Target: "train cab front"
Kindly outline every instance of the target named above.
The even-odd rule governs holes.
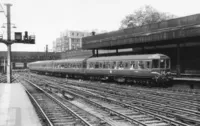
[[[151,73],[153,74],[153,78],[152,78],[158,86],[165,86],[169,84],[169,83],[172,79],[171,73],[170,70],[171,72],[170,58],[168,57],[160,57],[160,59],[153,59],[152,62],[152,69]]]

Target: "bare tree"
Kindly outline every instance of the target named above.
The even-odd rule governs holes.
[[[152,23],[154,23],[165,20],[173,18],[174,18],[177,16],[167,13],[160,12],[155,9],[152,7],[148,5],[147,5],[143,7],[142,7],[135,11],[134,12],[133,14],[128,15],[121,21],[121,25],[120,29],[127,28],[135,27],[144,25]]]

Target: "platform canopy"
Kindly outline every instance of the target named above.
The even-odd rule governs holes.
[[[192,41],[192,42],[196,41],[196,42],[200,41],[200,14],[195,14],[197,15],[192,15],[168,20],[142,26],[134,28],[129,28],[111,32],[96,35],[92,36],[84,37],[82,41],[82,48],[85,49],[116,49],[129,48],[141,46],[152,45],[161,45],[172,44],[188,42]]]

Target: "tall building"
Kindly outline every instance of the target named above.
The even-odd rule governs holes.
[[[57,38],[56,41],[55,48],[56,52],[61,52],[62,50],[61,42],[61,38]]]
[[[53,51],[56,52],[65,52],[69,50],[74,50],[82,48],[82,37],[89,36],[91,35],[91,33],[79,31],[71,31],[67,30],[65,31],[60,33],[60,37],[56,39],[57,40],[53,42]]]

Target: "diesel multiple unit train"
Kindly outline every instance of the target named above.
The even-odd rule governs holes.
[[[167,83],[170,79],[170,59],[168,56],[161,54],[148,54],[146,55],[131,55],[121,56],[99,57],[83,58],[75,59],[53,60],[32,62],[28,64],[29,69],[33,72],[54,75],[61,75],[65,77],[82,78],[92,79],[107,80],[114,80],[120,82],[128,82],[126,81],[133,83],[149,85],[162,85]]]

